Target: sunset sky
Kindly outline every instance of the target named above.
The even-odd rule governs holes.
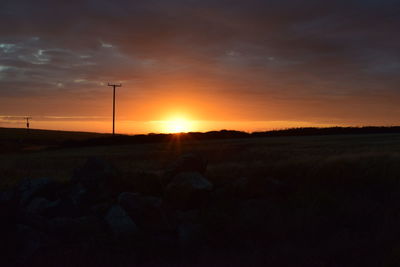
[[[111,132],[112,90],[106,83],[122,83],[122,87],[117,89],[117,133],[135,133],[231,129],[253,131],[303,126],[362,125],[400,125],[400,2],[393,0],[337,0],[333,1],[259,0],[145,0],[141,1],[93,0],[46,0],[1,0],[0,5],[0,127],[25,127],[23,116],[32,116],[31,128]]]

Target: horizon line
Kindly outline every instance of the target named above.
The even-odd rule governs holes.
[[[357,125],[351,126],[341,126],[338,125],[334,126],[324,126],[320,127],[316,126],[300,127],[292,127],[275,129],[260,131],[249,131],[230,129],[224,129],[204,131],[194,131],[173,133],[161,132],[134,133],[117,133],[114,135],[125,136],[148,135],[154,134],[157,135],[177,135],[184,134],[203,133],[220,132],[224,131],[231,132],[237,132],[249,134],[260,133],[264,133],[280,131],[284,131],[302,129],[328,129],[339,128],[343,129],[350,128],[354,129],[373,128],[400,128],[400,125],[371,125],[355,126]],[[42,129],[44,128],[30,128],[29,130],[38,131],[52,131],[56,132],[79,133],[97,134],[104,135],[111,135],[112,137],[112,132],[104,132],[72,130]],[[0,129],[19,130],[27,130],[29,129],[22,127],[4,127],[0,126]]]

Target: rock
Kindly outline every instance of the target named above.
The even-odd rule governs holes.
[[[192,248],[200,246],[200,245],[205,243],[206,239],[205,231],[201,224],[183,223],[185,224],[181,224],[178,228],[178,232],[179,240],[182,246],[186,248]]]
[[[213,188],[213,185],[205,178],[201,174],[194,172],[185,172],[177,175],[167,187],[165,191],[165,199],[175,206],[181,209],[186,209],[195,208],[201,206],[208,198],[210,192]]]
[[[167,168],[162,178],[162,182],[164,186],[168,184],[172,181],[175,176],[183,172],[196,172],[202,175],[205,175],[206,170],[207,166],[207,161],[198,155],[190,153],[183,155],[175,161],[169,166]]]
[[[118,192],[130,191],[133,192],[137,192],[146,195],[162,196],[163,188],[160,178],[158,174],[153,172],[146,172],[140,171],[142,172],[131,172],[124,175],[120,181],[120,185],[118,186],[122,189]]]
[[[100,217],[104,217],[105,216],[112,205],[112,203],[106,202],[102,203],[99,203],[94,205],[90,207],[90,212],[96,216]]]
[[[84,205],[77,205],[74,201],[67,197],[60,199],[53,203],[54,205],[49,206],[43,214],[45,216],[49,218],[60,217],[78,217],[82,216],[85,211],[85,207],[82,206]]]
[[[168,233],[159,233],[147,236],[145,242],[145,247],[147,251],[148,256],[146,257],[148,262],[155,261],[153,264],[149,264],[148,266],[163,266],[167,262],[173,262],[179,259],[179,254],[181,250],[179,246],[180,245],[178,236],[173,231]]]
[[[25,266],[29,265],[27,261],[36,253],[37,253],[42,249],[50,244],[51,240],[46,234],[31,227],[23,224],[17,224],[17,234],[16,238],[18,241],[18,260],[21,264],[25,263]]]
[[[49,223],[47,219],[42,216],[35,214],[36,213],[21,212],[18,217],[18,219],[19,223],[30,226],[31,227],[40,231],[45,232],[49,229]]]
[[[15,222],[17,218],[17,214],[19,210],[19,204],[15,194],[14,195],[14,191],[6,191],[4,192],[0,192],[0,236],[3,231],[8,231],[8,227],[5,225],[9,226],[11,224],[15,224]]]
[[[88,200],[88,193],[86,189],[81,183],[76,183],[78,184],[74,184],[70,190],[69,195],[69,199],[76,205],[83,205],[87,204]]]
[[[198,220],[200,215],[200,211],[198,209],[194,209],[192,210],[182,211],[178,211],[177,214],[178,220],[184,223],[196,223]]]
[[[178,234],[180,242],[181,242],[185,245],[191,243],[196,240],[204,239],[204,232],[201,225],[199,224],[185,223],[178,226]]]
[[[218,238],[222,236],[227,233],[226,232],[227,226],[233,223],[233,220],[234,216],[232,211],[230,210],[219,207],[209,207],[204,211],[203,212],[201,219],[202,224],[203,224],[208,231],[213,233],[213,237]],[[196,221],[191,221],[194,222]]]
[[[167,228],[167,224],[166,219],[161,209],[162,201],[160,198],[149,196],[145,196],[135,193],[124,192],[119,195],[118,200],[119,205],[123,207],[127,212],[132,219],[136,222],[141,229],[150,230],[161,230]]]
[[[0,205],[6,205],[11,202],[16,198],[15,192],[14,190],[10,190],[8,191],[4,191],[0,192]]]
[[[270,201],[262,199],[251,199],[242,202],[239,206],[237,217],[240,218],[240,222],[244,225],[246,225],[250,228],[264,225],[266,220],[271,216],[270,212],[274,209],[273,205]]]
[[[26,208],[25,207],[26,212],[41,215],[45,214],[46,212],[55,207],[59,205],[60,201],[61,200],[55,201],[50,201],[45,198],[41,197],[37,197],[33,199],[32,200],[29,204],[28,204]]]
[[[54,218],[49,221],[48,232],[53,235],[59,238],[66,240],[71,240],[75,242],[83,239],[92,238],[98,234],[102,233],[102,226],[100,220],[93,216],[81,216],[83,217],[72,218],[64,217],[60,217]]]
[[[38,196],[43,196],[52,195],[56,192],[60,185],[60,184],[48,178],[44,178],[30,179],[28,178],[21,181],[17,187],[17,195],[19,196],[20,202],[23,205],[27,204],[33,197]]]
[[[163,188],[161,182],[161,180],[158,174],[149,172],[139,172],[137,178],[138,176],[138,178],[134,180],[135,191],[143,194],[161,196],[162,194]]]
[[[72,178],[72,182],[80,183],[89,191],[102,192],[106,192],[107,187],[107,183],[112,180],[117,178],[118,174],[117,170],[112,165],[105,161],[95,157],[93,157],[88,159],[84,165],[80,169],[75,170],[74,174]]]
[[[134,221],[130,218],[126,211],[120,206],[118,205],[113,205],[109,210],[105,218],[106,221],[108,225],[113,233],[115,237],[128,237],[137,235],[139,231],[137,226]]]
[[[13,191],[9,191],[5,192],[0,192],[0,235],[1,239],[0,244],[0,266],[7,266],[11,265],[10,262],[14,261],[17,256],[16,254],[18,253],[16,235],[19,213],[18,202],[14,197]]]
[[[162,202],[161,198],[150,196],[145,196],[138,193],[124,192],[118,196],[118,202],[126,209],[132,210],[153,209],[160,209]]]

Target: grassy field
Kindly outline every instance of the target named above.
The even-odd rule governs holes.
[[[23,151],[36,151],[41,150],[45,148],[51,147],[55,147],[61,144],[66,141],[76,140],[74,141],[86,140],[92,138],[106,137],[110,134],[93,133],[89,132],[76,132],[62,131],[46,130],[30,129],[30,130],[19,128],[0,128],[0,153],[9,153]]]
[[[79,140],[110,135],[108,134],[85,132],[60,131],[51,130],[47,130],[31,129],[29,130],[21,128],[0,128],[0,140],[18,141],[26,139],[38,141],[47,141],[51,140],[54,141],[75,140]]]
[[[130,183],[135,179],[143,180],[147,177],[160,177],[168,165],[182,154],[190,152],[200,155],[208,161],[208,167],[205,175],[214,187],[206,205],[184,212],[169,208],[167,199],[165,209],[169,222],[184,221],[172,230],[173,240],[180,240],[179,229],[189,221],[189,225],[201,227],[202,235],[191,254],[181,253],[181,247],[172,244],[171,249],[176,255],[168,260],[158,259],[160,263],[175,263],[167,266],[269,266],[399,266],[400,262],[400,155],[400,134],[365,134],[353,135],[284,137],[189,141],[180,142],[178,136],[167,143],[161,143],[112,146],[82,147],[0,154],[0,166],[1,188],[9,188],[25,177],[33,178],[48,177],[65,182],[89,157],[99,157],[113,164],[117,169],[125,187],[116,192],[139,189],[140,182]],[[92,263],[102,249],[104,255],[113,255],[113,264],[118,263],[122,266],[132,266],[130,261],[124,262],[122,256],[132,255],[132,245],[118,242],[113,243],[106,239],[101,246],[96,243],[88,247],[92,249],[87,260]],[[138,252],[144,266],[151,266],[154,253],[161,254],[166,251],[166,245],[160,241],[160,246],[156,248],[149,233],[138,245],[143,249]],[[57,251],[75,251],[79,262],[86,257],[79,249],[83,242],[74,240],[73,245],[62,245]],[[165,192],[153,191],[156,197],[165,200]],[[111,205],[117,201],[113,198],[101,204]],[[177,264],[186,260],[187,265]]]
[[[62,180],[68,178],[76,167],[80,165],[89,157],[96,156],[106,159],[111,162],[122,171],[142,171],[159,172],[163,170],[168,163],[182,153],[193,152],[198,153],[208,160],[208,175],[211,180],[241,176],[267,175],[274,178],[293,181],[300,177],[303,182],[310,179],[352,179],[356,177],[360,179],[394,179],[399,177],[400,171],[398,167],[400,160],[400,134],[377,134],[375,135],[314,136],[294,137],[279,137],[244,139],[197,141],[190,141],[180,142],[176,139],[168,143],[142,144],[133,145],[68,148],[51,150],[5,154],[0,154],[0,167],[1,187],[13,184],[24,177],[51,177]]]

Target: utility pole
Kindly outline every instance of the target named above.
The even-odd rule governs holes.
[[[31,117],[25,117],[26,121],[26,127],[28,132],[29,132],[30,126],[29,119],[30,121]]]
[[[115,89],[116,87],[120,87],[123,85],[121,84],[112,84],[108,83],[108,86],[112,86],[113,88],[113,119],[112,134],[115,135]]]

